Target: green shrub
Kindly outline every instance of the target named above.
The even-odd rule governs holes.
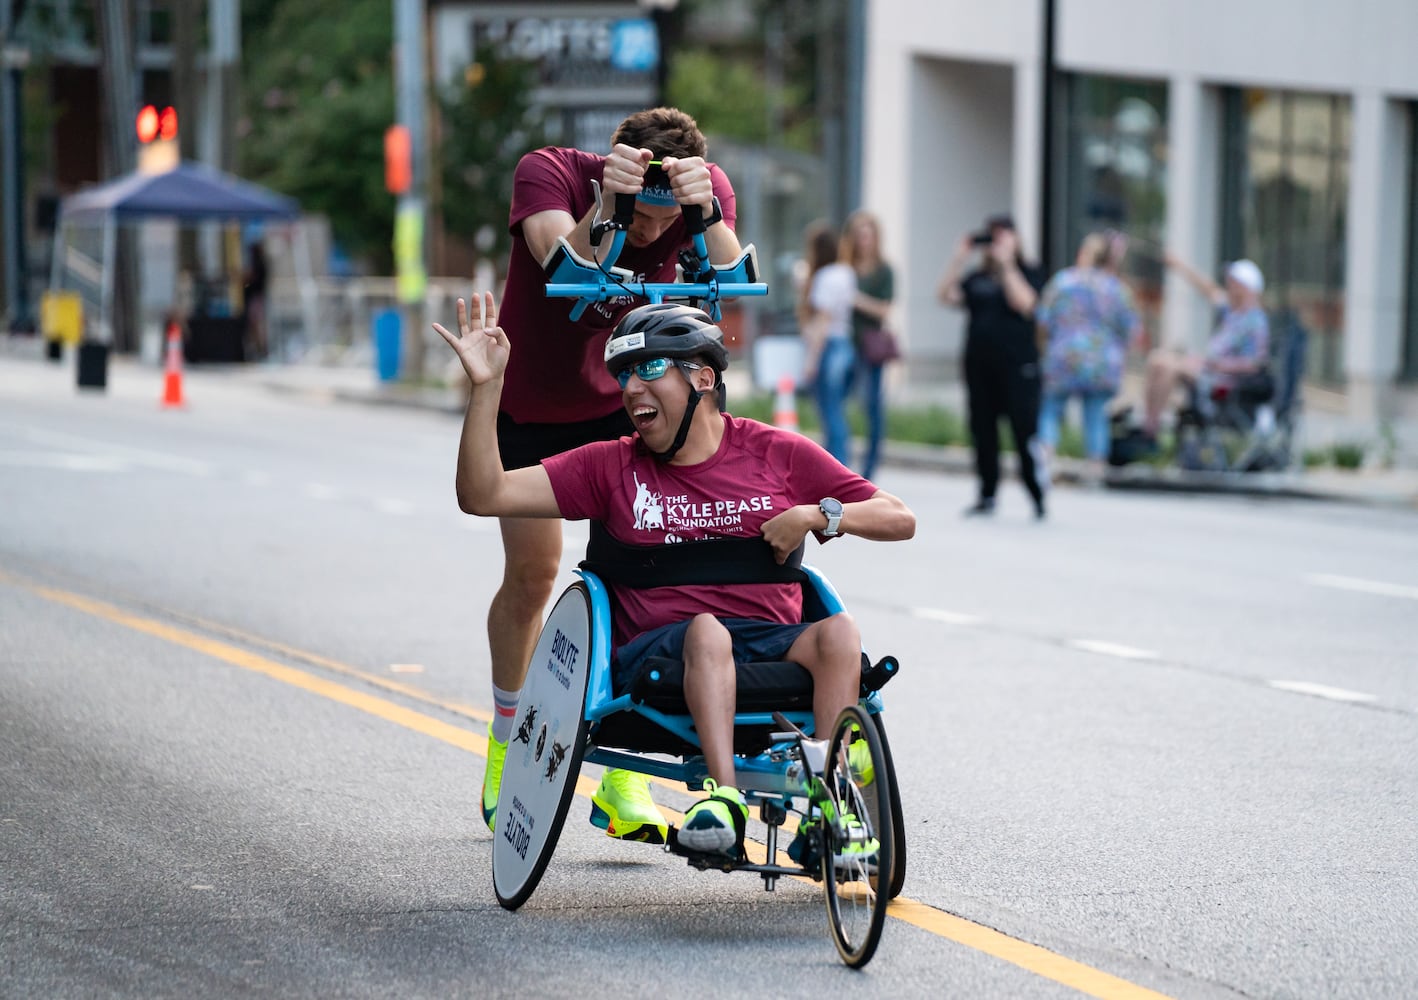
[[[1333,445],[1331,451],[1334,465],[1338,468],[1352,470],[1357,469],[1363,464],[1366,448],[1362,443],[1346,442],[1338,442]]]

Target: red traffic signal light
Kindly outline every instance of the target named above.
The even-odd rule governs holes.
[[[160,110],[153,105],[145,105],[138,113],[135,121],[137,136],[141,144],[147,144],[159,139],[168,140],[175,139],[178,133],[178,122],[176,110],[171,106],[166,106]]]
[[[146,144],[157,138],[159,130],[159,115],[157,109],[152,105],[146,105],[137,113],[136,124],[137,136],[140,142]]]

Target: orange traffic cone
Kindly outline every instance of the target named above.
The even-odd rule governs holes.
[[[175,322],[168,322],[166,338],[166,356],[164,390],[161,402],[162,408],[176,408],[184,406],[182,386],[182,339],[179,325]]]
[[[799,430],[798,417],[795,396],[795,380],[791,374],[785,374],[779,379],[774,404],[774,427],[795,431]]]

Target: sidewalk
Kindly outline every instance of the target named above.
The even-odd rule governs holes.
[[[1106,485],[1114,489],[1159,490],[1338,500],[1418,510],[1418,468],[1365,469],[1352,471],[1324,468],[1268,473],[1206,473],[1138,466],[1111,470]],[[259,381],[271,391],[320,395],[342,401],[372,405],[413,406],[459,415],[464,409],[464,396],[460,390],[424,388],[378,382],[372,372],[348,368],[325,368],[298,366],[258,366],[240,375]],[[884,463],[963,475],[973,475],[973,458],[969,448],[933,446],[890,440],[884,444]],[[1055,462],[1054,479],[1066,488],[1080,480],[1083,462],[1063,457]],[[942,386],[930,394],[933,402],[963,410],[961,386]],[[730,393],[748,391],[746,378]]]
[[[1110,471],[1106,486],[1115,489],[1160,490],[1339,500],[1418,511],[1418,467],[1401,466],[1350,471],[1328,468],[1302,469],[1278,473],[1219,474],[1186,472],[1138,465]],[[462,413],[465,399],[461,389],[422,387],[380,382],[370,368],[309,365],[252,364],[224,366],[194,366],[188,370],[190,396],[199,394],[201,382],[209,380],[254,385],[273,393],[296,395],[323,401],[429,409],[455,416]],[[75,360],[67,356],[61,365],[68,378],[56,380],[58,365],[43,359],[43,346],[33,337],[0,338],[0,368],[6,380],[55,386],[61,383],[76,393]],[[969,448],[932,446],[889,440],[884,447],[884,463],[961,475],[974,474]],[[109,363],[110,380],[117,384],[150,381],[155,400],[162,384],[162,370],[128,357],[113,357]],[[959,411],[963,409],[962,388],[955,382],[938,385],[904,387],[894,398],[915,403],[932,402]],[[1079,478],[1082,463],[1066,458],[1056,461],[1052,476],[1064,489]],[[746,376],[731,380],[731,392],[748,392]]]

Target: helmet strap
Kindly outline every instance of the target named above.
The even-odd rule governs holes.
[[[694,413],[704,393],[694,388],[690,372],[680,368],[681,372],[684,376],[689,388],[689,393],[685,410],[674,440],[670,447],[660,452],[651,452],[654,458],[662,462],[669,462],[683,446],[690,430]]]

